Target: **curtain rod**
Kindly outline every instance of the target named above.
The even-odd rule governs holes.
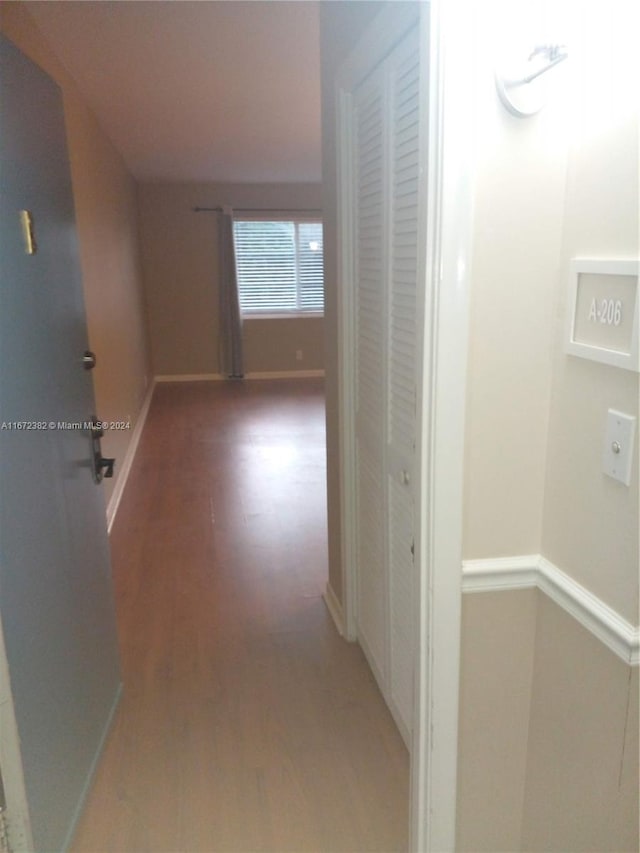
[[[267,208],[234,208],[234,211],[240,213],[269,213],[273,212],[294,213],[318,213],[321,211],[317,208],[309,209],[281,208],[265,207]],[[192,208],[192,212],[223,212],[223,207],[203,207],[197,206]]]

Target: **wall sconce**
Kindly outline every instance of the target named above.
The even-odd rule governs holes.
[[[542,79],[550,70],[568,58],[568,48],[563,44],[545,44],[537,46],[524,61],[513,63],[496,72],[496,88],[501,101],[507,110],[512,114],[519,117],[531,116],[540,111],[546,102],[547,96],[546,79]]]

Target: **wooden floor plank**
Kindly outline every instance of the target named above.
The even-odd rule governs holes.
[[[408,755],[359,647],[340,639],[321,598],[327,575],[324,403],[320,380],[159,385],[111,537],[113,567],[125,693],[73,843],[75,853],[161,853],[165,851],[313,851],[317,853],[406,850],[408,821]]]

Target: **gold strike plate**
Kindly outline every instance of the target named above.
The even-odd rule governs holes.
[[[34,255],[37,251],[37,246],[34,234],[34,228],[33,217],[30,211],[26,210],[22,210],[19,212],[25,245],[25,252],[29,255]]]

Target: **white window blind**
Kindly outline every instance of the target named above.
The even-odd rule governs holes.
[[[323,268],[323,246],[322,223],[318,221],[235,219],[234,224],[234,238],[240,306],[243,313],[322,312],[324,307]]]

